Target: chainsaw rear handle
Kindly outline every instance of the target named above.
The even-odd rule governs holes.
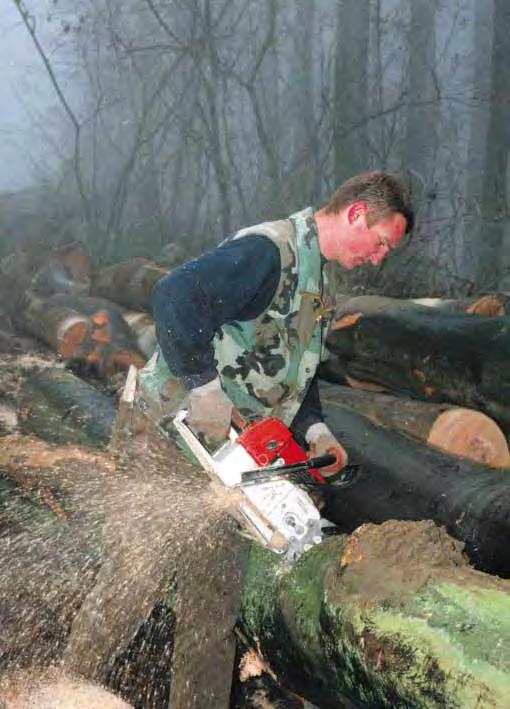
[[[287,465],[275,465],[244,472],[241,475],[242,480],[241,485],[249,483],[260,482],[273,477],[292,475],[319,469],[329,466],[336,462],[336,456],[333,454],[326,454],[300,462]],[[317,484],[322,484],[319,480]]]

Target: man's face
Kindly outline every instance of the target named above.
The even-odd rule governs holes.
[[[398,246],[404,236],[406,227],[406,218],[401,214],[395,213],[373,224],[369,227],[367,223],[367,209],[365,203],[357,203],[347,208],[342,219],[337,259],[343,267],[350,270],[358,266],[370,263],[377,265],[383,260],[390,251]]]

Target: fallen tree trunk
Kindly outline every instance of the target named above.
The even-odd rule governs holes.
[[[455,407],[445,404],[433,404],[377,393],[372,393],[343,386],[322,384],[321,389],[321,402],[337,403],[361,414],[377,425],[405,434],[453,455],[457,455],[485,465],[502,468],[510,466],[510,456],[505,436],[495,422],[484,414],[474,410]]]
[[[105,447],[109,443],[116,412],[116,406],[114,398],[102,393],[67,370],[56,368],[47,368],[25,379],[18,396],[19,418],[20,430],[26,433],[33,433],[46,440],[58,443],[70,442],[95,447]]]
[[[510,429],[510,408],[508,404],[510,391],[510,321],[504,317],[477,317],[467,314],[442,313],[430,308],[389,299],[368,296],[353,299],[339,308],[327,342],[332,355],[321,371],[321,377],[341,384],[347,381],[368,382],[389,391],[430,401],[447,402],[480,410],[492,417],[506,430]]]
[[[136,257],[102,269],[95,277],[92,289],[93,293],[132,309],[150,311],[151,293],[156,282],[162,277],[168,273],[167,269],[154,262],[144,258]]]
[[[503,576],[510,576],[510,550],[507,542],[510,532],[510,487],[506,472],[450,456],[414,441],[407,437],[372,424],[368,419],[350,410],[339,402],[328,400],[323,408],[329,426],[349,452],[351,463],[361,463],[361,470],[355,482],[349,487],[328,489],[324,514],[344,531],[351,532],[363,523],[370,522],[379,523],[390,519],[411,520],[431,519],[447,528],[452,535],[466,543],[466,551],[477,567],[485,571]]]
[[[473,296],[468,298],[456,299],[447,299],[427,298],[413,299],[412,302],[421,305],[434,308],[444,312],[463,312],[477,315],[490,317],[510,315],[510,293],[493,293],[491,294]]]
[[[469,569],[456,542],[428,521],[420,524],[389,522],[379,527],[367,524],[349,538],[333,538],[303,556],[290,571],[275,555],[253,547],[244,592],[243,616],[246,632],[260,642],[261,651],[272,669],[285,684],[323,709],[335,709],[340,706],[404,708],[415,707],[505,707],[510,690],[510,659],[507,638],[510,628],[510,583]]]

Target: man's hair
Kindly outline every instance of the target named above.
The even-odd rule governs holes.
[[[323,207],[324,213],[337,213],[350,204],[359,201],[366,202],[368,209],[367,224],[371,226],[394,213],[401,213],[406,219],[406,233],[411,231],[414,225],[414,213],[411,203],[410,191],[403,180],[399,176],[381,171],[372,171],[359,174],[347,180],[340,186]]]

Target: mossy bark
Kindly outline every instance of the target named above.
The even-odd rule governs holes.
[[[244,595],[243,616],[246,631],[259,640],[263,654],[283,682],[324,709],[342,706],[407,708],[448,707],[463,709],[506,706],[510,690],[510,583],[483,574],[468,567],[456,543],[431,522],[413,523],[389,522],[380,526],[366,525],[349,538],[332,538],[303,556],[291,570],[274,555],[257,548],[252,548]]]

